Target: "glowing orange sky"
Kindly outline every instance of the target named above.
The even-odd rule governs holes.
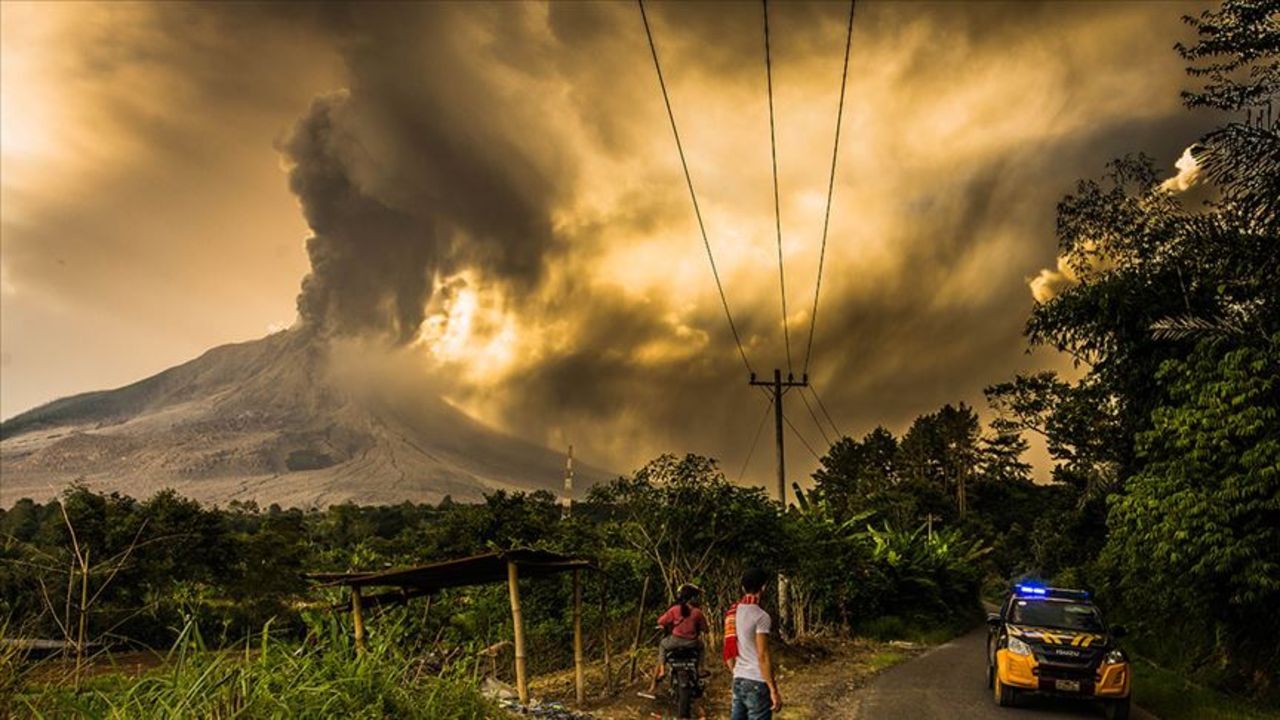
[[[248,339],[294,322],[299,281],[309,270],[303,242],[309,233],[275,148],[315,97],[353,87],[353,130],[365,153],[354,170],[373,192],[407,203],[415,167],[437,155],[413,156],[379,112],[377,92],[411,94],[456,143],[483,148],[488,167],[546,217],[552,246],[532,280],[488,272],[485,260],[457,261],[440,277],[415,346],[427,371],[449,379],[449,399],[489,422],[545,444],[574,440],[588,459],[621,470],[666,449],[715,454],[735,476],[763,405],[747,391],[698,237],[636,10],[631,4],[364,5],[354,10],[250,5],[2,3],[1,12],[0,417],[61,396],[131,382],[226,342]],[[859,7],[813,374],[843,431],[861,433],[882,422],[898,432],[916,415],[962,399],[981,407],[981,388],[1021,370],[1066,364],[1045,353],[1027,356],[1019,334],[1032,300],[1027,282],[1054,264],[1053,212],[1056,199],[1115,155],[1145,150],[1169,168],[1206,123],[1178,105],[1184,77],[1171,45],[1187,32],[1178,19],[1199,3],[868,3]],[[757,4],[654,4],[654,28],[720,271],[756,368],[783,365],[759,10]],[[793,342],[799,347],[808,326],[843,44],[844,4],[776,6],[773,32],[783,228]],[[807,473],[813,458],[796,448],[792,467]],[[768,474],[768,453],[760,452],[748,475]]]

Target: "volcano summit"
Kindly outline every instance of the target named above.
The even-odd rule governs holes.
[[[432,393],[406,389],[406,385],[379,382],[347,367],[333,345],[302,326],[248,342],[216,347],[195,359],[123,388],[66,397],[11,418],[0,426],[0,507],[24,497],[47,499],[72,482],[142,498],[166,487],[205,502],[252,501],[302,507],[319,507],[350,501],[360,503],[435,502],[447,495],[458,501],[472,501],[491,491],[556,490],[562,486],[564,455],[486,427]],[[582,489],[609,476],[603,471],[580,464],[575,469],[575,483]]]

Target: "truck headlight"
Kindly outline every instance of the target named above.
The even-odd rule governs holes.
[[[1105,665],[1112,665],[1127,663],[1127,657],[1121,649],[1113,649],[1104,656],[1103,663]]]
[[[1007,648],[1009,652],[1015,655],[1028,656],[1032,654],[1032,649],[1027,643],[1015,637],[1009,637],[1007,641]]]

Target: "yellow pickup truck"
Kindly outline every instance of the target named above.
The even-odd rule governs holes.
[[[997,705],[1011,708],[1027,692],[1101,700],[1108,720],[1125,720],[1129,717],[1132,675],[1128,657],[1115,643],[1126,632],[1123,626],[1108,626],[1086,591],[1025,583],[1014,586],[997,613],[988,614],[987,679]]]

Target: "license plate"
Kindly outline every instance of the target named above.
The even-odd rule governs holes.
[[[1080,684],[1078,681],[1066,680],[1057,680],[1055,686],[1057,690],[1067,692],[1079,692],[1080,688]]]

